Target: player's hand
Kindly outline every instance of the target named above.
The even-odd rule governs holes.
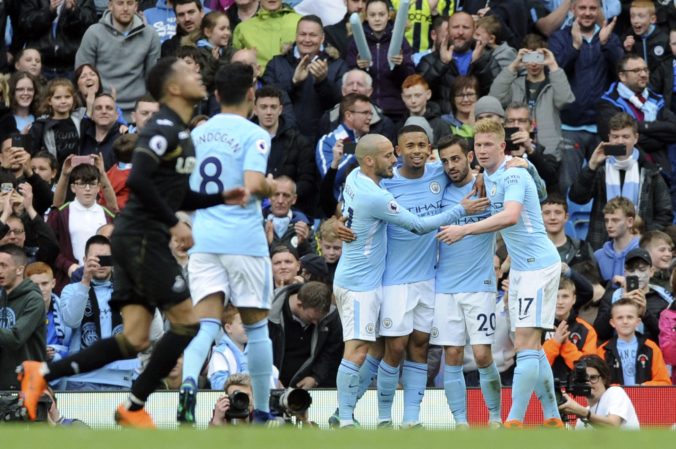
[[[304,241],[308,239],[310,231],[308,224],[302,221],[299,221],[294,224],[294,230],[296,235],[298,239],[299,244]]]
[[[563,344],[568,338],[570,334],[568,323],[564,319],[556,328],[552,338],[560,344]]]
[[[487,198],[479,198],[474,200],[470,198],[471,192],[470,194],[462,199],[461,203],[467,215],[471,215],[486,210],[490,204],[490,200]]]
[[[342,241],[347,243],[352,242],[356,240],[356,236],[352,230],[345,225],[346,219],[348,219],[344,216],[337,220],[333,227],[333,231],[338,237]]]
[[[588,166],[590,170],[594,171],[603,163],[604,163],[607,158],[604,151],[604,146],[608,143],[604,142],[600,142],[593,152],[589,160]]]
[[[273,221],[266,221],[265,223],[264,230],[265,228],[266,239],[268,243],[268,245],[271,245],[274,239],[274,226],[272,222]]]
[[[628,35],[625,39],[623,43],[624,50],[627,52],[631,52],[632,49],[635,43],[635,39],[632,35]]]
[[[440,232],[436,236],[436,238],[445,243],[449,245],[458,241],[462,239],[466,234],[463,226],[451,225],[446,226],[442,226]]]
[[[480,198],[486,198],[486,190],[483,173],[478,173],[475,178],[475,183],[471,193],[472,196],[476,196]]]
[[[181,250],[186,251],[191,248],[194,244],[191,228],[185,223],[180,220],[177,224],[170,228],[171,236],[175,238],[177,245],[177,249]]]
[[[318,385],[318,384],[317,380],[313,377],[311,376],[307,376],[299,381],[296,385],[296,388],[301,388],[307,390],[314,388]]]
[[[248,190],[243,187],[238,187],[233,189],[223,191],[222,194],[224,203],[230,205],[235,205],[244,206],[248,204],[250,195]]]

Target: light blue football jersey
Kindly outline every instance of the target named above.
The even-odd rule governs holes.
[[[436,274],[435,288],[437,293],[447,293],[497,292],[493,258],[495,252],[495,233],[491,232],[483,234],[466,236],[461,240],[449,245],[442,242],[439,247],[439,259]],[[455,207],[470,193],[474,186],[474,180],[461,187],[449,183],[443,195],[442,203],[443,209]],[[462,217],[451,224],[462,225],[478,222],[491,216],[490,207],[483,212]]]
[[[433,216],[419,217],[413,214],[399,204],[391,193],[375,183],[357,168],[348,175],[343,193],[343,215],[346,219],[346,226],[350,227],[356,236],[357,240],[343,245],[343,251],[337,267],[334,279],[334,285],[353,291],[369,291],[381,286],[385,266],[387,247],[387,223],[400,226],[418,234],[430,232],[442,225],[450,223],[465,214],[461,205]]]
[[[434,232],[421,235],[412,233],[406,229],[390,224],[387,228],[387,253],[383,285],[397,285],[434,279],[437,251],[437,243]],[[392,194],[399,205],[414,214],[420,217],[435,215],[441,213],[442,206],[441,201],[448,179],[440,163],[426,165],[423,176],[417,179],[408,179],[401,175],[398,168],[394,170],[394,176],[390,179],[384,179],[381,184]]]
[[[561,261],[556,248],[547,236],[544,226],[536,187],[532,178],[524,168],[512,168],[505,170],[505,160],[498,169],[492,174],[485,173],[486,192],[491,202],[491,211],[493,215],[504,210],[504,204],[508,201],[514,201],[522,204],[522,211],[516,224],[500,231],[505,242],[511,258],[511,266],[515,269],[521,271],[529,271],[542,269]]]
[[[190,187],[193,191],[212,194],[244,185],[244,171],[266,173],[267,161],[270,151],[271,140],[269,134],[257,125],[238,115],[232,114],[218,114],[192,132],[196,155],[196,167],[190,178]],[[216,206],[196,211],[192,227],[195,243],[190,253],[236,254],[254,256],[269,256],[269,250],[264,231],[260,200],[252,196],[246,207],[225,205]]]

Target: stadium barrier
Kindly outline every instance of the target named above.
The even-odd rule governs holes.
[[[113,413],[115,409],[127,396],[127,392],[59,392],[57,396],[58,406],[63,416],[70,418],[77,418],[97,429],[114,428]],[[632,400],[642,427],[655,426],[671,426],[676,424],[676,386],[672,387],[629,387],[625,389]],[[428,389],[423,400],[421,410],[421,419],[424,426],[429,429],[440,430],[450,430],[454,428],[454,422],[448,407],[443,389]],[[147,406],[159,428],[177,428],[175,419],[178,396],[177,392],[161,391],[152,395]],[[323,428],[327,428],[327,420],[336,408],[336,391],[319,389],[310,391],[314,402],[310,409],[310,419],[316,422]],[[377,391],[369,390],[359,402],[355,415],[364,428],[375,428],[377,423]],[[198,427],[205,428],[212,415],[213,407],[217,399],[223,393],[212,391],[199,392],[196,414]],[[470,388],[468,392],[468,418],[471,424],[482,425],[488,418],[480,389]],[[529,406],[526,419],[526,424],[537,425],[542,422],[542,413],[538,401],[533,397]],[[403,412],[403,391],[397,390],[394,400],[393,410],[394,424],[398,425]],[[505,418],[511,404],[511,389],[504,388],[502,394],[503,418]]]

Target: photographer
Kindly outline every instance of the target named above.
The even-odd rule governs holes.
[[[249,423],[253,412],[253,394],[250,376],[246,373],[234,373],[228,377],[224,385],[225,396],[219,397],[214,407],[212,418],[208,425],[214,427],[226,425],[234,419],[239,419],[243,422]],[[236,393],[245,393],[248,398],[248,403],[246,407],[247,414],[244,415],[245,410],[237,409],[231,409],[231,402]],[[237,418],[233,415],[245,416]],[[239,403],[242,401],[232,401]]]
[[[549,192],[558,190],[558,164],[555,157],[550,154],[545,154],[545,147],[538,142],[539,134],[535,135],[535,124],[532,118],[528,104],[519,102],[513,102],[506,107],[505,112],[505,130],[508,137],[505,151],[510,153],[513,157],[520,157],[528,159],[535,167],[545,183]]]
[[[640,427],[636,413],[629,397],[621,387],[615,386],[610,387],[610,375],[608,367],[603,359],[596,355],[586,355],[579,360],[586,365],[587,382],[590,386],[590,394],[588,398],[589,407],[585,407],[565,393],[561,393],[566,402],[559,406],[560,412],[575,415],[579,418],[575,428],[592,427],[619,427],[625,429],[639,429]]]

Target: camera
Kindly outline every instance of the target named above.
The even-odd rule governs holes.
[[[17,393],[0,393],[0,423],[5,422],[31,422],[28,418],[26,410],[23,406],[23,403],[20,399]],[[43,395],[38,402],[36,422],[46,422],[48,417],[48,412],[52,404],[51,398],[47,395]]]
[[[565,384],[558,378],[554,380],[555,384],[555,392],[557,403],[559,406],[567,402],[563,396],[564,392],[571,395],[578,396],[589,397],[591,394],[591,387],[588,383],[588,376],[586,372],[586,362],[576,362],[573,370],[569,375]]]
[[[226,411],[225,416],[226,420],[230,421],[235,420],[241,420],[245,419],[249,417],[249,407],[250,403],[248,394],[244,392],[240,391],[236,391],[228,396],[230,404],[229,409]]]
[[[287,418],[289,418],[294,415],[300,415],[307,411],[312,403],[312,398],[308,391],[298,388],[291,388],[287,389],[276,389],[271,391],[270,402],[270,406],[271,412],[280,416]]]

